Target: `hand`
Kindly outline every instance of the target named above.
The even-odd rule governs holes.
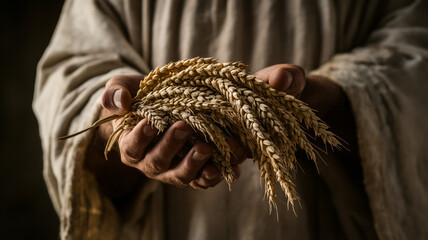
[[[351,151],[344,151],[340,154],[355,158],[358,152],[355,123],[351,107],[346,95],[342,88],[338,84],[326,77],[313,75],[305,76],[305,71],[300,66],[289,64],[277,64],[263,69],[254,74],[257,78],[264,81],[277,90],[285,92],[296,97],[309,105],[312,109],[316,110],[316,114],[330,126],[332,131],[347,143],[347,148]]]
[[[267,83],[272,87],[279,91],[282,91],[294,96],[299,99],[308,104],[309,106],[317,111],[317,115],[322,118],[326,118],[331,112],[345,101],[346,97],[341,87],[326,77],[312,75],[306,76],[304,69],[299,66],[290,64],[277,64],[263,69],[254,74],[259,79]]]
[[[145,119],[140,122],[131,130],[125,130],[122,134],[117,142],[122,163],[137,169],[149,178],[158,180],[175,186],[182,187],[189,185],[196,189],[205,189],[217,185],[222,179],[221,174],[209,160],[213,150],[209,144],[201,141],[196,143],[185,156],[181,159],[177,157],[177,153],[181,150],[191,135],[194,134],[193,129],[183,121],[179,121],[170,126],[162,135],[159,140],[157,136],[158,130],[151,127],[147,120]],[[136,76],[122,75],[112,78],[107,82],[105,91],[102,98],[102,102],[104,109],[101,117],[112,114],[125,114],[130,110],[132,98],[138,92],[139,82],[144,76]],[[229,143],[233,152],[232,166],[237,176],[240,174],[239,164],[243,162],[246,158],[246,152],[236,139],[230,138]],[[110,124],[100,125],[99,134],[105,141],[111,133],[114,128],[120,123],[121,119],[113,120]]]

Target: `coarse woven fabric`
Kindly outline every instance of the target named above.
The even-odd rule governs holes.
[[[341,85],[348,95],[355,116],[363,176],[377,237],[381,239],[423,239],[428,237],[428,180],[426,175],[428,150],[426,143],[428,132],[427,88],[428,62],[428,1],[338,1],[328,0],[256,1],[234,0],[229,1],[105,0],[70,0],[65,3],[56,31],[38,67],[34,99],[34,110],[39,121],[44,155],[44,174],[53,203],[61,221],[61,239],[68,239],[281,239],[285,236],[291,239],[330,239],[347,237],[353,239],[368,239],[373,237],[370,219],[365,212],[351,206],[362,202],[353,179],[343,173],[339,163],[347,159],[336,159],[334,154],[325,157],[329,167],[320,165],[321,175],[312,174],[311,166],[302,162],[305,172],[300,178],[302,196],[308,191],[308,199],[304,200],[298,218],[280,208],[280,223],[267,213],[267,203],[261,201],[262,192],[256,167],[249,160],[242,166],[242,178],[233,185],[230,193],[223,184],[201,193],[187,189],[181,190],[152,181],[145,182],[127,218],[121,218],[109,199],[102,194],[93,175],[84,168],[85,152],[92,136],[87,133],[63,142],[55,140],[61,136],[75,132],[88,126],[98,118],[101,108],[99,103],[105,82],[111,77],[120,74],[147,74],[152,68],[177,60],[196,56],[215,57],[222,61],[240,61],[250,65],[252,72],[276,63],[292,63],[301,65],[312,73],[329,77]],[[304,186],[312,178],[318,184],[310,191]]]

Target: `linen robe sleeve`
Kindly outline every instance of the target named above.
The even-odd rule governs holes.
[[[38,66],[33,107],[39,122],[44,158],[44,175],[53,204],[60,218],[62,239],[117,239],[120,229],[117,213],[110,201],[100,191],[94,176],[84,168],[85,151],[92,137],[90,132],[59,142],[57,138],[83,129],[91,125],[99,116],[101,109],[100,98],[107,80],[113,76],[121,74],[143,74],[149,71],[147,63],[141,56],[145,54],[140,46],[142,33],[141,16],[127,15],[125,11],[141,9],[141,1],[108,1],[86,0],[71,0],[65,2],[61,16],[52,39]],[[151,192],[155,186],[149,187],[145,190]]]
[[[380,239],[425,239],[428,235],[428,214],[428,178],[426,172],[428,168],[428,146],[426,141],[428,133],[428,16],[428,1],[412,1],[406,4],[399,1],[391,1],[381,6],[384,16],[369,37],[366,44],[353,50],[349,53],[338,54],[330,61],[311,73],[329,77],[342,86],[350,100],[356,122],[358,142],[366,190],[368,194],[377,232]]]

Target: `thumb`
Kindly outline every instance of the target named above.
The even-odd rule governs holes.
[[[287,93],[295,96],[299,96],[303,90],[305,86],[305,72],[303,68],[297,65],[289,64],[276,64],[263,69],[257,72],[255,75],[258,79],[262,80],[267,83],[272,87],[279,91],[283,91]]]
[[[109,87],[105,90],[105,91],[102,97],[102,106],[109,111],[114,114],[125,114],[129,112],[130,110],[132,98],[130,93],[128,89],[123,86],[119,85],[114,85]]]

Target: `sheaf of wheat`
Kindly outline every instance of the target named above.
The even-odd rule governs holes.
[[[110,151],[124,130],[132,128],[142,119],[147,118],[150,124],[155,127],[162,133],[173,123],[182,119],[197,132],[197,137],[189,140],[195,142],[199,137],[211,143],[215,151],[211,159],[229,185],[236,179],[230,163],[232,153],[226,140],[227,136],[230,135],[240,140],[251,153],[253,159],[260,171],[260,178],[264,180],[265,196],[268,200],[270,209],[277,208],[275,200],[277,182],[287,197],[288,203],[294,206],[294,202],[299,199],[293,182],[297,163],[295,152],[300,149],[304,150],[309,158],[316,162],[316,149],[308,138],[308,130],[312,130],[315,136],[321,138],[324,143],[338,148],[341,144],[337,138],[306,104],[292,96],[276,90],[246,71],[247,66],[238,62],[223,63],[211,58],[203,58],[197,57],[169,63],[150,72],[140,83],[140,88],[132,104],[131,111],[123,116],[112,116],[97,122],[94,126],[98,125],[118,117],[124,117],[122,121],[110,136],[105,151],[105,156]]]

